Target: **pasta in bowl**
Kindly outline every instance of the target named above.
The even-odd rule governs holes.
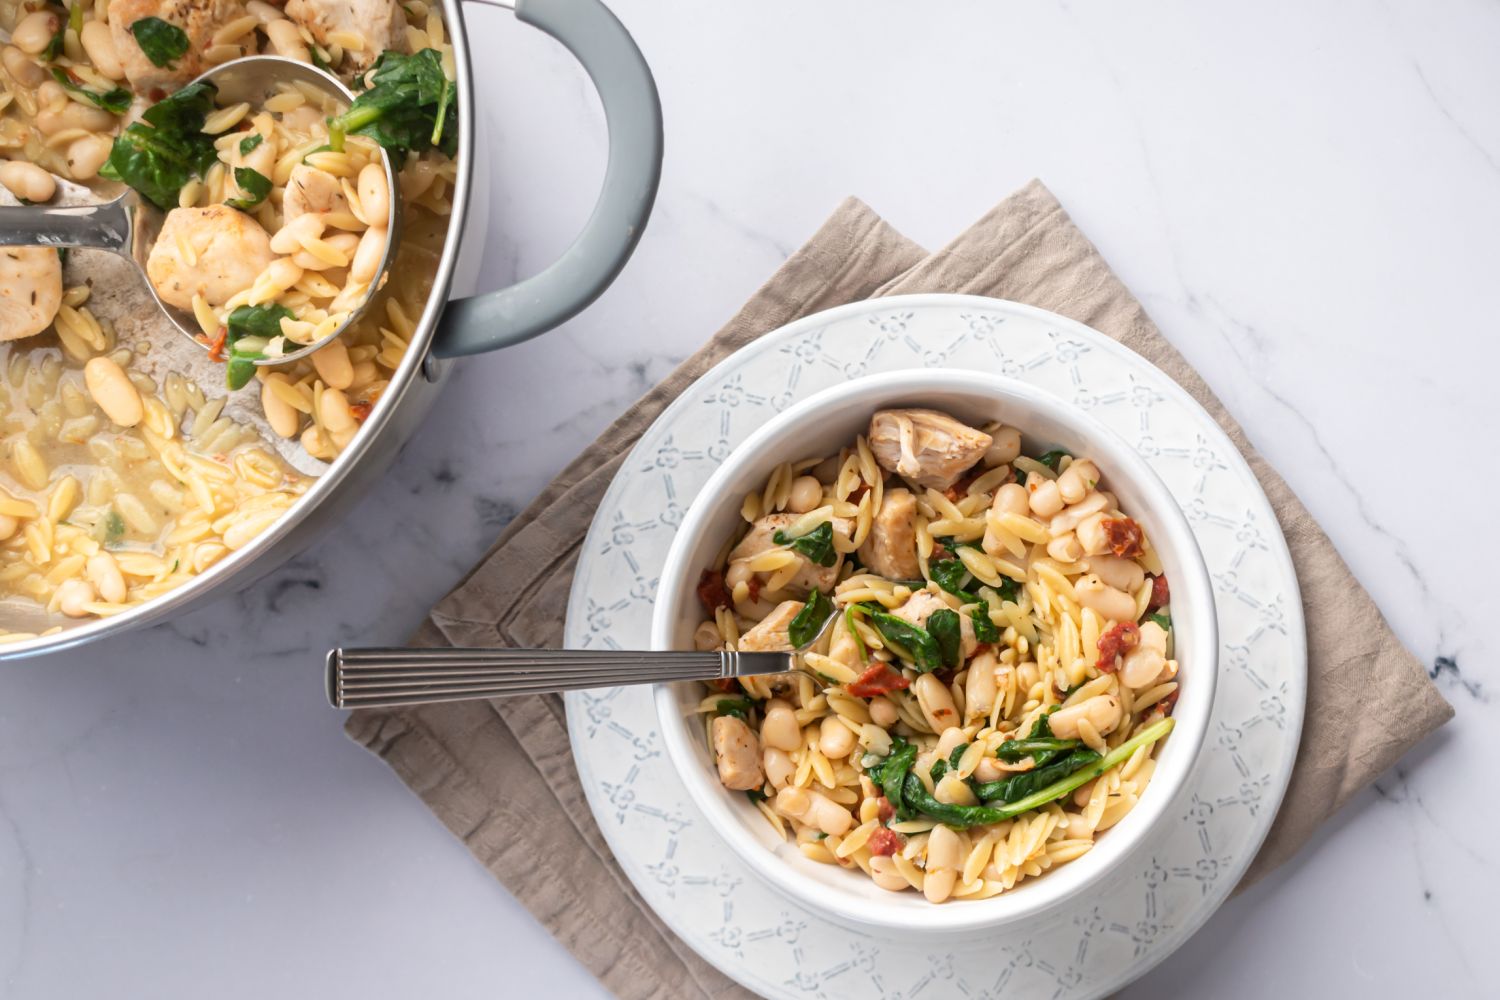
[[[689,512],[663,574],[652,636],[657,647],[801,649],[804,671],[787,677],[743,679],[731,691],[684,684],[657,689],[658,710],[669,752],[711,823],[753,868],[795,898],[847,924],[960,930],[1035,913],[1091,883],[1140,843],[1163,814],[1201,743],[1215,683],[1215,632],[1211,591],[1192,536],[1166,489],[1129,447],[1071,407],[1028,386],[974,373],[932,371],[878,376],[830,389],[791,409],[752,436],[716,473]]]

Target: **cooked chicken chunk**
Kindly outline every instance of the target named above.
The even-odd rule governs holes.
[[[338,179],[326,172],[305,164],[299,164],[292,169],[286,188],[282,207],[284,222],[288,223],[299,216],[308,213],[320,214],[333,212],[346,213],[351,210]]]
[[[239,0],[113,0],[109,6],[109,22],[116,50],[127,78],[135,91],[155,102],[171,94],[207,69],[203,54],[212,44],[212,36],[219,28],[245,15],[247,11]],[[140,46],[131,28],[136,22],[149,17],[157,18],[182,30],[187,35],[188,51],[163,66],[155,65]]]
[[[371,65],[382,52],[388,49],[404,50],[406,22],[402,8],[393,0],[288,0],[284,11],[291,20],[308,29],[318,43],[327,50],[332,47],[331,35],[338,34],[343,44],[348,62],[355,69],[362,70]],[[351,47],[349,40],[355,38],[362,40],[358,48]]]
[[[714,719],[712,725],[712,739],[720,780],[728,789],[744,791],[759,789],[765,782],[759,739],[745,722],[733,716],[721,715]]]
[[[834,623],[830,639],[829,657],[835,661],[853,669],[862,667],[859,642],[849,630],[846,616],[841,613]]]
[[[58,312],[62,296],[62,278],[60,256],[55,248],[39,247],[0,247],[0,342],[21,339],[40,333],[49,327]]]
[[[943,598],[927,590],[915,592],[903,605],[891,613],[918,627],[925,627],[927,621],[934,612],[940,609],[952,610]],[[960,613],[961,654],[965,659],[974,653],[978,646],[974,632],[972,619],[967,615]]]
[[[164,302],[182,309],[191,309],[193,294],[201,294],[211,307],[222,305],[240,291],[251,286],[257,277],[273,260],[269,237],[263,228],[250,216],[224,205],[212,205],[200,208],[177,208],[167,214],[160,234],[147,259],[147,275]],[[179,242],[191,250],[191,257],[185,256]]]
[[[858,551],[860,561],[873,572],[889,579],[913,579],[921,576],[915,529],[917,506],[915,495],[903,488],[894,488],[884,493],[880,509],[874,516],[869,535]]]
[[[991,436],[968,426],[941,412],[925,409],[878,410],[871,419],[868,441],[879,464],[888,471],[895,472],[920,485],[945,491],[982,458],[992,443]]]
[[[749,533],[734,548],[729,555],[730,564],[746,560],[770,549],[780,547],[774,540],[775,533],[784,529],[799,519],[800,515],[782,513],[766,515],[754,522]],[[801,567],[788,586],[788,591],[804,595],[814,590],[828,591],[833,587],[842,563],[842,556],[837,557],[832,565],[825,567],[814,563],[801,553],[797,553]],[[852,521],[846,518],[833,518],[833,532],[847,541],[853,528]]]
[[[771,651],[789,651],[794,648],[789,637],[789,628],[792,621],[804,606],[803,602],[790,600],[778,604],[770,614],[744,633],[738,643],[738,650],[750,652]]]

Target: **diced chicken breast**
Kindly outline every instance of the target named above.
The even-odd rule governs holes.
[[[914,625],[925,628],[927,621],[934,612],[940,609],[952,609],[943,598],[927,590],[913,592],[909,599],[900,607],[894,610],[892,614]],[[959,611],[961,642],[960,647],[961,655],[965,658],[971,656],[978,646],[971,618]]]
[[[804,606],[803,602],[790,600],[778,604],[768,616],[749,629],[740,637],[737,647],[740,651],[754,652],[769,651],[789,651],[794,648],[789,637],[789,628],[792,621]]]
[[[749,791],[761,788],[765,781],[759,739],[745,722],[733,716],[721,715],[714,719],[712,725],[712,740],[721,783],[731,790]]]
[[[922,486],[945,491],[982,458],[992,443],[991,436],[968,426],[941,412],[927,409],[878,410],[871,419],[868,441],[878,463],[886,470],[897,473]]]
[[[284,13],[293,21],[306,28],[323,48],[328,49],[339,43],[344,49],[349,65],[358,70],[366,69],[387,49],[404,50],[406,21],[401,6],[393,0],[287,0]]]
[[[884,577],[895,580],[919,578],[921,574],[916,542],[915,521],[917,510],[916,498],[910,491],[903,488],[894,488],[884,493],[880,509],[874,516],[869,535],[858,551],[859,559],[867,568]]]
[[[747,559],[778,546],[773,536],[797,521],[801,515],[782,513],[764,516],[753,523],[750,531],[728,555],[731,564]],[[842,556],[837,557],[832,565],[825,567],[814,563],[801,553],[797,553],[801,568],[787,587],[792,593],[804,595],[814,590],[829,591],[835,584],[842,562]],[[853,528],[853,522],[846,518],[833,518],[833,532],[847,541]]]
[[[240,0],[112,0],[109,6],[109,22],[116,50],[127,78],[135,91],[154,102],[166,97],[209,68],[202,56],[212,43],[212,36],[219,28],[247,14]],[[131,28],[136,22],[153,16],[182,30],[188,38],[188,51],[163,66],[155,65],[141,48]]]
[[[56,249],[47,247],[0,247],[0,341],[18,340],[41,333],[50,326],[58,311],[62,297],[62,271],[60,258]]]
[[[860,654],[860,643],[849,630],[847,616],[841,614],[834,623],[830,639],[829,657],[835,661],[853,669],[861,669],[863,665]]]
[[[299,164],[292,169],[286,188],[282,207],[285,224],[301,215],[311,213],[318,214],[334,212],[346,213],[351,210],[338,179],[326,172],[305,164]]]
[[[255,219],[224,204],[197,208],[177,208],[168,213],[147,261],[147,275],[163,301],[180,309],[191,309],[194,294],[201,294],[210,306],[219,306],[250,285],[273,260],[269,236]]]

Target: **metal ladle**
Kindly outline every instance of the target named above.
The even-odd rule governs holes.
[[[163,223],[166,214],[132,188],[108,203],[80,206],[0,206],[0,246],[39,246],[108,250],[134,262],[159,308],[183,334],[208,351],[194,313],[164,303],[146,274],[146,261]],[[245,57],[211,68],[191,82],[213,84],[218,90],[217,100],[231,104],[247,102],[256,107],[275,94],[276,83],[301,82],[311,84],[347,106],[355,96],[337,77],[314,66],[280,56],[260,55]],[[317,341],[281,355],[253,360],[256,366],[279,366],[306,357],[336,338],[363,314],[394,260],[397,247],[401,205],[397,177],[390,155],[381,147],[379,153],[385,172],[390,203],[387,246],[367,295],[336,330]]]

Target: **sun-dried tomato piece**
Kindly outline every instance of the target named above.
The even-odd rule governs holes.
[[[895,814],[895,810],[893,806],[885,796],[882,795],[877,798],[877,815],[880,822],[883,823],[888,822]]]
[[[870,836],[868,842],[872,856],[891,856],[904,846],[904,838],[899,834],[885,827],[878,827]]]
[[[709,615],[713,615],[719,607],[729,606],[730,600],[729,595],[725,587],[723,574],[716,570],[704,570],[697,585],[697,596]]]
[[[1135,623],[1123,622],[1116,624],[1100,636],[1097,645],[1100,655],[1095,667],[1104,673],[1112,673],[1117,669],[1119,658],[1138,645],[1140,637],[1139,629]]]
[[[747,580],[747,587],[749,599],[752,603],[757,602],[759,599],[763,584],[759,576],[753,575]]]
[[[1173,691],[1162,700],[1161,705],[1164,715],[1168,716],[1172,715],[1178,700],[1180,693],[1180,688]]]
[[[1153,611],[1168,605],[1170,601],[1170,588],[1165,574],[1153,578],[1151,596],[1148,602],[1148,610]]]
[[[911,682],[888,663],[877,662],[864,671],[856,680],[845,686],[849,694],[859,697],[873,697],[909,687]]]
[[[1128,558],[1138,557],[1144,553],[1143,542],[1143,533],[1139,524],[1129,517],[1102,519],[1101,526],[1111,550],[1116,556]]]

